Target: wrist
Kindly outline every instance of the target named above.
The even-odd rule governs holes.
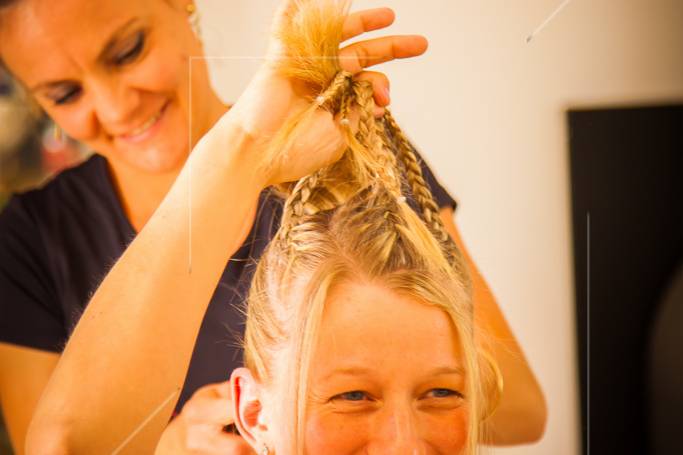
[[[267,167],[261,163],[263,143],[245,130],[236,119],[231,116],[230,111],[222,117],[209,133],[202,138],[193,154],[193,158],[203,159],[194,155],[210,155],[208,162],[212,163],[212,167],[216,166],[225,172],[225,178],[229,181],[239,183],[241,192],[245,192],[259,194],[269,183]]]

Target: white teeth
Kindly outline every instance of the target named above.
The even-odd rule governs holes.
[[[135,136],[139,135],[143,133],[147,130],[159,119],[161,115],[161,111],[160,111],[152,117],[140,127],[128,134],[128,136]]]

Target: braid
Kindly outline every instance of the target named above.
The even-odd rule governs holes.
[[[361,107],[360,112],[360,120],[357,135],[357,139],[374,153],[370,157],[371,161],[368,165],[371,177],[378,179],[385,184],[389,191],[397,197],[401,195],[401,187],[397,169],[397,161],[391,147],[385,147],[384,134],[379,130],[378,125],[373,113],[375,107],[374,98],[374,92],[371,83],[366,81],[359,81],[353,84],[353,88],[357,104]]]
[[[298,219],[304,215],[307,203],[318,182],[320,171],[319,171],[299,180],[292,191],[292,193],[286,201],[283,211],[283,219],[281,227],[279,231],[279,235],[284,241],[289,237],[289,232],[296,223]]]
[[[328,87],[316,98],[316,102],[322,107],[326,108],[332,112],[341,111],[345,116],[344,107],[344,102],[345,96],[348,92],[348,88],[351,84],[353,75],[349,72],[341,69],[336,75]],[[346,103],[346,109],[348,109],[348,103]]]
[[[384,122],[391,132],[394,139],[398,144],[397,151],[397,157],[403,166],[411,191],[422,212],[423,219],[432,233],[441,244],[449,262],[463,278],[469,277],[469,273],[467,269],[460,250],[448,233],[439,214],[438,206],[423,176],[421,167],[411,144],[397,123],[389,110],[385,109]],[[464,281],[470,283],[469,278]]]
[[[291,230],[305,213],[314,213],[318,209],[308,203],[317,186],[321,176],[325,169],[321,169],[299,180],[293,187],[289,186],[289,192],[285,186],[284,192],[289,194],[284,207],[281,227],[278,232],[278,239],[286,242]],[[346,71],[339,71],[328,87],[316,98],[316,102],[320,107],[334,111],[339,109],[345,117],[349,109],[350,99],[346,90],[353,75]]]
[[[423,177],[421,168],[408,140],[400,129],[389,110],[385,109],[384,119],[393,135],[394,139],[398,144],[397,151],[397,157],[403,166],[412,194],[419,206],[425,221],[430,228],[436,231],[436,237],[440,240],[444,241],[447,235],[445,231],[439,232],[439,226],[438,207]]]

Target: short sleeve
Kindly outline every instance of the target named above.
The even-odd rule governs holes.
[[[416,148],[411,144],[422,170],[423,176],[437,203],[440,209],[447,208],[451,208],[455,212],[457,206],[457,202],[439,182],[432,171]]]
[[[0,342],[4,342],[58,353],[63,347],[67,337],[63,321],[63,316],[55,294],[53,280],[49,272],[47,257],[38,227],[26,206],[21,196],[14,196],[0,214]]]

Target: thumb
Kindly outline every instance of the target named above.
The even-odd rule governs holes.
[[[217,384],[215,389],[218,395],[222,398],[231,399],[232,392],[231,389],[231,382],[232,381],[228,380]]]
[[[218,383],[208,384],[199,388],[192,396],[192,398],[226,398],[230,399],[231,395],[230,380]]]

